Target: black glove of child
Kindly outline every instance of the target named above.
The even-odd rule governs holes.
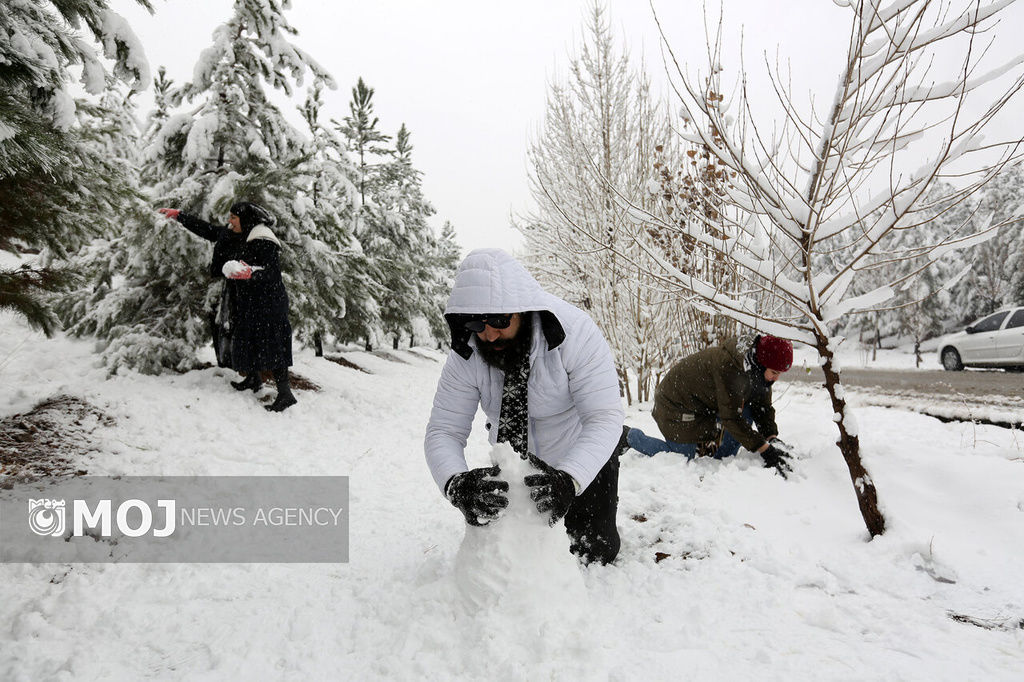
[[[760,453],[764,463],[764,468],[774,468],[785,480],[787,472],[792,472],[792,469],[788,462],[790,455],[781,449],[769,444],[768,448]]]
[[[445,497],[463,513],[468,524],[475,526],[483,526],[496,519],[502,510],[508,506],[507,493],[509,489],[508,482],[494,478],[501,472],[497,465],[487,468],[478,468],[456,474],[451,477],[445,487]]]
[[[541,472],[526,476],[523,481],[530,490],[530,497],[536,504],[538,510],[542,515],[549,513],[549,525],[553,525],[567,513],[575,497],[575,483],[570,474],[552,467],[535,456],[531,454],[528,461]]]

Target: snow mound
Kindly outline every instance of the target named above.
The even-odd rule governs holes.
[[[537,510],[523,479],[536,471],[529,462],[521,459],[508,444],[498,443],[491,452],[492,461],[500,467],[499,478],[509,483],[509,506],[499,519],[481,527],[467,526],[455,563],[455,580],[462,607],[470,615],[488,615],[492,623],[507,623],[512,629],[523,630],[526,624],[540,632],[569,624],[584,614],[587,595],[577,560],[568,550],[569,541],[562,520],[552,527]]]

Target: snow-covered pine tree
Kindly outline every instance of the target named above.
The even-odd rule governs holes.
[[[89,215],[95,237],[67,259],[67,268],[74,273],[80,284],[53,297],[52,304],[62,324],[73,334],[81,334],[95,324],[101,302],[123,271],[123,265],[116,256],[116,245],[124,239],[124,225],[133,221],[135,216],[148,210],[141,188],[138,166],[141,134],[131,91],[126,95],[113,88],[102,96],[99,104],[78,102],[78,133],[91,152],[100,173],[93,178],[87,191],[81,189],[67,197],[67,209],[75,215]],[[95,206],[80,206],[83,201]]]
[[[454,283],[454,276],[458,266],[462,259],[461,250],[456,241],[454,227],[450,221],[445,221],[440,237],[435,241],[431,259],[433,267],[429,281],[428,311],[426,317],[431,333],[439,345],[450,343],[450,331],[442,315]]]
[[[321,321],[324,327],[315,331],[312,324],[306,326],[312,335],[312,345],[322,354],[324,332],[331,335],[339,342],[349,342],[369,336],[379,325],[379,311],[377,301],[379,289],[368,260],[354,234],[354,229],[361,201],[357,184],[359,173],[346,152],[344,140],[334,130],[323,125],[321,119],[323,83],[317,81],[307,94],[307,99],[299,109],[310,133],[308,159],[305,164],[312,179],[307,210],[313,223],[320,226],[320,239],[326,247],[343,256],[344,269],[330,276],[323,282],[336,292],[337,299],[332,306],[324,307],[327,297],[304,299],[294,313],[301,318]]]
[[[160,66],[157,70],[157,74],[153,80],[153,86],[154,108],[150,111],[142,130],[152,133],[161,129],[163,125],[171,115],[172,110],[180,100],[173,80],[167,76],[165,66]]]
[[[373,95],[375,90],[367,86],[361,76],[352,90],[352,98],[349,104],[349,115],[340,122],[334,121],[335,129],[348,140],[350,150],[358,157],[358,176],[357,183],[361,204],[365,204],[368,194],[372,192],[379,158],[389,156],[389,149],[384,145],[390,140],[390,136],[384,134],[378,128],[379,120],[374,114]]]
[[[955,328],[992,312],[1003,306],[1016,304],[1020,300],[1013,286],[1020,282],[1020,267],[1024,242],[1024,221],[1013,217],[1024,216],[1024,168],[1020,164],[1006,167],[991,180],[978,195],[968,227],[975,231],[986,222],[1004,226],[988,240],[975,246],[964,254],[973,263],[957,289],[958,318],[952,321]]]
[[[106,0],[81,0],[72,3],[47,0],[22,0],[5,4],[0,16],[0,249],[15,253],[44,252],[40,262],[15,270],[0,270],[0,308],[12,308],[48,334],[57,326],[55,316],[41,294],[68,281],[67,273],[61,273],[51,261],[74,251],[109,226],[111,205],[124,198],[120,169],[96,153],[95,128],[84,129],[72,93],[72,67],[80,67],[82,84],[88,94],[99,95],[118,80],[140,89],[149,82],[148,67],[141,46],[123,18],[108,9]],[[113,65],[109,74],[95,48],[78,32],[83,25]],[[137,1],[152,12],[149,0]]]
[[[893,231],[883,237],[875,251],[864,262],[850,286],[849,296],[863,295],[895,282],[901,283],[885,306],[878,306],[865,314],[851,317],[843,331],[844,335],[857,335],[863,346],[870,347],[873,360],[884,339],[891,337],[909,337],[918,348],[923,341],[942,333],[945,321],[951,314],[951,293],[969,270],[964,264],[970,257],[970,248],[952,251],[939,258],[932,258],[932,248],[947,235],[970,228],[976,207],[971,200],[950,204],[942,199],[956,190],[948,183],[939,182],[934,185],[921,206],[926,215],[914,229]],[[815,260],[817,269],[831,268],[831,253],[820,253]],[[837,240],[838,253],[854,245]],[[937,209],[930,216],[924,207],[930,201]],[[867,222],[881,220],[881,215],[872,215]],[[844,237],[855,240],[858,236],[855,232]]]
[[[366,337],[366,348],[371,349],[377,340],[389,335],[395,348],[403,336],[413,337],[416,320],[434,315],[429,282],[434,236],[426,221],[435,211],[423,196],[419,171],[412,166],[410,134],[403,123],[392,146],[388,145],[392,138],[379,130],[379,119],[374,115],[373,90],[360,78],[352,91],[348,115],[335,128],[347,139],[348,149],[356,156],[360,202],[356,234],[380,284],[378,303],[380,319],[379,327]]]
[[[282,242],[282,273],[296,308],[305,312],[343,309],[330,279],[344,269],[344,254],[326,246],[309,210],[312,178],[307,167],[308,143],[267,97],[266,85],[292,95],[292,81],[299,83],[307,71],[328,84],[331,77],[288,39],[296,33],[282,14],[288,3],[236,0],[231,17],[213,32],[213,44],[202,52],[191,81],[171,98],[171,104],[189,107],[184,112],[155,116],[147,137],[142,176],[154,204],[179,208],[214,222],[225,220],[231,202],[245,199],[262,204],[278,217],[275,232]],[[209,319],[223,285],[207,274],[211,246],[151,210],[135,217],[113,258],[124,265],[124,283],[112,289],[98,306],[96,325],[82,326],[110,341],[103,356],[112,372],[122,365],[157,373],[165,368],[186,369],[196,364],[195,351],[206,341]],[[325,319],[291,317],[298,337],[307,339],[324,328]]]
[[[358,191],[359,203],[354,219],[354,231],[368,259],[374,279],[378,284],[376,324],[367,330],[364,337],[366,349],[371,351],[381,332],[381,303],[388,295],[383,282],[386,275],[384,268],[391,267],[379,259],[382,246],[378,245],[372,218],[373,210],[366,205],[381,183],[381,167],[392,154],[386,144],[391,138],[379,130],[379,118],[375,116],[373,100],[374,90],[360,77],[352,89],[348,115],[340,121],[332,120],[333,128],[345,139],[347,150],[354,155],[357,173],[355,183]]]
[[[365,323],[351,329],[345,340],[353,338],[351,332],[362,331],[368,351],[384,336],[390,336],[395,349],[403,336],[415,343],[416,328],[427,329],[441,342],[448,337],[442,314],[458,259],[458,249],[451,230],[438,239],[426,220],[436,212],[422,192],[421,172],[413,166],[411,134],[403,123],[390,147],[392,137],[380,131],[378,117],[374,114],[373,89],[360,78],[352,89],[348,115],[340,122],[334,121],[334,129],[346,139],[347,150],[354,155],[358,203],[354,223],[356,236],[369,263],[370,273],[375,282],[376,307],[371,311],[376,318],[366,315],[360,317]]]
[[[413,338],[417,318],[429,320],[443,313],[443,305],[438,309],[431,282],[437,279],[433,260],[436,239],[427,220],[435,211],[423,195],[420,172],[412,164],[412,146],[409,130],[402,124],[395,138],[395,146],[390,151],[388,160],[379,166],[379,172],[364,206],[364,221],[363,244],[367,254],[376,265],[382,288],[380,302],[381,332],[391,337],[393,347],[397,348],[401,337]],[[432,329],[439,328],[435,319],[428,327]]]

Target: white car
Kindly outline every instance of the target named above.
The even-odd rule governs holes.
[[[940,362],[946,370],[953,371],[961,370],[966,366],[987,367],[1024,368],[1024,306],[1000,310],[982,318],[963,330],[944,337],[938,345]]]

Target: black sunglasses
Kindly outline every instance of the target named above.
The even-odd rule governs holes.
[[[467,320],[462,324],[465,329],[475,333],[480,333],[484,331],[486,325],[496,329],[505,329],[509,327],[511,323],[512,314],[498,314],[490,315],[491,314],[477,317]]]

